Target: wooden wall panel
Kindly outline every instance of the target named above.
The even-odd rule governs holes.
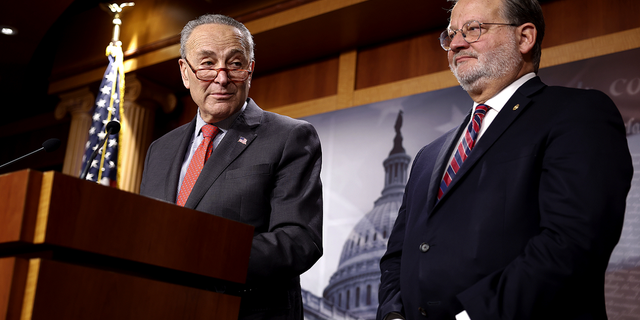
[[[446,53],[440,46],[438,38],[441,30],[440,30],[372,48],[360,50],[358,56],[356,75],[356,89],[360,89],[393,82],[428,74],[434,73],[448,69],[448,65]]]
[[[640,20],[635,13],[640,13],[640,1],[634,0],[559,0],[546,2],[542,6],[546,24],[546,33],[543,42],[543,48],[547,48],[640,27]],[[442,30],[436,30],[431,32],[406,39],[396,41],[371,48],[359,50],[356,84],[356,90],[394,82],[447,70],[448,65],[444,51],[440,48],[438,37]]]
[[[6,320],[23,319],[45,319],[49,320],[60,319],[94,319],[98,320],[123,319],[237,319],[240,302],[240,298],[199,289],[113,272],[44,259],[37,259],[5,258],[0,260],[0,268],[10,271],[13,266],[13,279],[21,282],[2,289],[11,289],[10,296],[4,297],[7,313]]]
[[[339,57],[335,57],[324,60],[266,75],[257,75],[252,81],[252,85],[249,94],[261,108],[268,109],[283,105],[287,105],[329,96],[337,94]],[[255,65],[258,71],[260,67],[258,60]]]
[[[542,6],[546,24],[546,32],[542,48],[546,48],[582,40],[640,27],[640,20],[638,16],[640,12],[640,1],[634,0],[564,0],[547,2]]]

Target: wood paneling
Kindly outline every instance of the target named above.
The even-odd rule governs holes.
[[[291,104],[325,97],[337,94],[339,58],[335,57],[309,64],[254,78],[251,87],[249,94],[256,102],[260,106],[264,109],[270,109],[278,106]],[[256,69],[259,69],[259,60],[256,64]]]
[[[543,58],[541,64],[541,68],[595,57],[603,55],[632,49],[640,48],[640,28],[636,28],[603,36],[588,39],[550,48],[543,49]],[[458,82],[449,70],[447,70],[416,77],[356,90],[353,94],[353,106],[357,106],[426,92],[457,86]],[[341,109],[336,102],[337,95],[325,98],[277,107],[270,111],[276,112],[294,117],[304,117],[312,115]]]
[[[634,0],[559,0],[546,2],[542,4],[546,25],[546,33],[543,43],[543,49],[640,27],[640,20],[635,13],[640,13],[640,1]],[[418,36],[360,50],[358,58],[356,89],[361,89],[394,82],[438,72],[448,70],[446,55],[439,45],[438,37],[441,30],[436,30]]]
[[[543,49],[543,53],[541,61],[541,68],[553,66],[571,62],[632,49],[640,47],[640,27],[634,29],[618,32],[607,35],[596,37]]]
[[[640,20],[638,16],[640,12],[640,0],[562,0],[549,2],[542,5],[546,26],[546,33],[543,42],[543,48],[556,46],[635,28],[640,27]]]
[[[0,176],[0,203],[4,204],[0,213],[0,225],[2,228],[0,234],[0,243],[11,243],[23,241],[29,241],[33,239],[33,231],[35,224],[38,204],[38,200],[42,175],[36,171],[24,170],[13,173]]]
[[[358,57],[356,81],[356,89],[360,89],[411,78],[444,70],[448,70],[448,65],[446,53],[440,46],[438,38],[441,30],[440,30],[376,47],[364,49],[360,51]]]
[[[0,176],[0,185],[3,191],[0,198],[7,200],[0,209],[1,221],[30,221],[16,231],[20,232],[6,241],[15,241],[16,237],[26,243],[49,245],[146,264],[244,284],[253,234],[253,227],[226,219],[93,183],[54,172],[45,173],[21,171]],[[9,190],[25,189],[31,192],[21,198],[13,194]],[[10,233],[7,229],[16,224],[0,224],[0,233]],[[38,205],[36,222],[30,222],[33,211],[32,205]],[[96,205],[96,199],[109,199],[109,205]],[[42,175],[41,190],[34,186],[38,183],[38,175]],[[27,204],[23,212],[21,204]],[[14,206],[10,201],[19,201]]]
[[[0,273],[3,277],[0,285],[0,318],[9,320],[28,319],[165,319],[212,319],[236,319],[241,298],[198,289],[151,280],[123,274],[43,259],[3,258],[0,261]]]
[[[3,258],[0,258],[0,319],[12,320],[13,319],[18,319],[22,309],[22,304],[25,291],[25,286],[27,279],[27,275],[29,262],[25,259],[20,259],[13,257],[7,257]]]

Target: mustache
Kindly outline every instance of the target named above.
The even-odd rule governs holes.
[[[460,56],[466,56],[474,58],[478,58],[478,54],[470,51],[459,51],[453,55],[453,60],[455,63],[456,59]]]

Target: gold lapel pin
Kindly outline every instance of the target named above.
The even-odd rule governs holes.
[[[513,107],[513,111],[517,110],[519,108],[519,104],[517,104]]]

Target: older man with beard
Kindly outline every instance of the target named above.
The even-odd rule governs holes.
[[[474,101],[473,108],[460,126],[422,148],[416,156],[400,210],[388,243],[387,251],[381,260],[378,319],[535,319],[607,319],[604,301],[604,274],[610,255],[620,236],[628,191],[633,171],[622,119],[614,103],[603,92],[546,86],[537,76],[545,25],[540,5],[536,0],[459,0],[452,8],[449,27],[440,36],[441,47],[447,51],[450,68],[462,86]]]

